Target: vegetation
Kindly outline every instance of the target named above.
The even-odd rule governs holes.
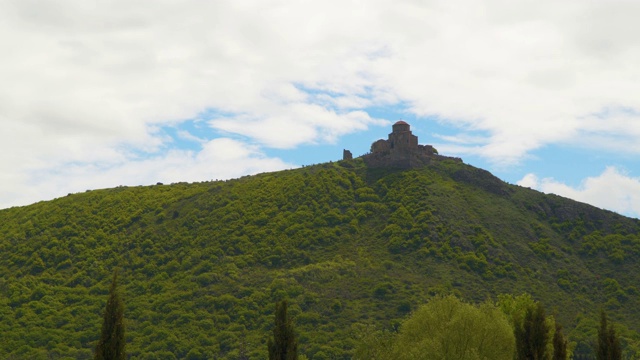
[[[477,306],[465,303],[453,296],[434,298],[415,312],[410,318],[403,322],[397,334],[380,332],[366,334],[355,355],[354,359],[399,360],[446,360],[450,359],[471,360],[481,359],[512,360],[515,352],[513,331],[504,313],[497,306],[487,303]]]
[[[122,360],[126,359],[125,344],[124,306],[119,294],[117,286],[117,271],[114,273],[112,282],[109,291],[109,296],[104,313],[101,335],[97,345],[94,357],[95,360]]]
[[[542,360],[547,359],[546,353],[549,336],[549,328],[546,322],[546,316],[542,304],[538,302],[533,306],[527,308],[523,321],[515,326],[515,332],[517,360]]]
[[[420,170],[369,169],[358,159],[224,181],[93,190],[30,206],[0,210],[0,332],[3,337],[0,358],[27,359],[71,358],[91,359],[100,335],[100,320],[114,270],[118,268],[127,310],[127,355],[132,359],[267,358],[267,339],[273,328],[274,302],[288,298],[288,315],[295,319],[299,353],[311,359],[350,359],[360,340],[353,335],[375,326],[392,334],[409,314],[438,294],[455,294],[475,304],[497,299],[498,294],[521,294],[526,292],[552,310],[560,309],[556,321],[563,325],[576,355],[596,353],[593,344],[598,329],[597,310],[602,306],[617,324],[616,331],[625,357],[640,355],[640,295],[640,222],[570,200],[503,183],[485,171],[453,161],[438,161]]]
[[[562,327],[555,316],[546,316],[542,304],[533,300],[529,294],[515,296],[508,294],[500,294],[498,298],[498,305],[510,321],[516,340],[516,353],[514,358],[519,359],[567,359],[574,355],[572,351],[576,344],[568,341],[562,331]]]
[[[273,338],[269,339],[268,344],[269,360],[298,360],[298,354],[297,349],[298,345],[296,337],[294,333],[292,322],[287,313],[287,307],[288,305],[286,300],[282,300],[276,304],[275,321],[275,326],[273,330]]]
[[[617,336],[613,325],[608,325],[607,317],[604,311],[601,309],[600,316],[600,326],[598,330],[598,338],[596,354],[598,360],[620,360],[622,355],[621,352],[620,341]]]
[[[564,360],[568,359],[568,342],[562,331],[562,325],[556,322],[555,325],[555,330],[553,338],[553,353],[552,360]]]

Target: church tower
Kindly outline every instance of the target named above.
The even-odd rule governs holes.
[[[418,149],[418,140],[417,136],[413,135],[410,129],[410,125],[404,121],[401,120],[392,125],[392,133],[389,134],[388,140],[390,147],[392,151],[413,151]]]

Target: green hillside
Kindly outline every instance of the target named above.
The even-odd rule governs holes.
[[[493,299],[500,293],[528,293],[558,315],[572,341],[585,350],[595,337],[598,309],[603,307],[620,328],[628,352],[639,342],[640,222],[575,201],[504,183],[486,171],[445,159],[423,168],[410,170],[370,169],[358,159],[224,181],[120,188],[91,191],[29,206],[0,211],[0,359],[89,359],[98,337],[112,272],[117,268],[126,309],[127,351],[133,359],[236,359],[247,353],[252,360],[266,358],[266,340],[273,325],[274,302],[287,297],[300,339],[299,351],[312,359],[349,359],[360,334],[368,328],[393,328],[414,309],[435,294],[455,293],[472,302]]]

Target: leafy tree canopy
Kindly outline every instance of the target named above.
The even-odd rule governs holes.
[[[419,308],[410,318],[403,322],[397,334],[382,335],[378,333],[367,336],[356,352],[356,359],[405,359],[444,360],[449,359],[472,360],[481,359],[512,360],[515,349],[515,341],[512,329],[504,313],[496,306],[486,303],[476,306],[464,302],[453,296],[435,298]]]
[[[639,350],[640,298],[640,222],[573,201],[505,183],[485,171],[458,162],[436,161],[428,167],[408,170],[367,168],[357,159],[223,181],[118,188],[88,191],[24,207],[0,210],[0,332],[3,337],[0,358],[35,359],[62,358],[91,359],[100,335],[101,320],[114,269],[120,269],[120,292],[127,304],[127,355],[132,359],[163,358],[267,358],[265,337],[273,327],[273,304],[280,299],[289,298],[288,313],[295,321],[300,353],[312,359],[350,359],[358,342],[352,335],[359,329],[377,326],[392,330],[413,311],[435,295],[453,293],[477,303],[504,293],[517,294],[527,292],[557,314],[571,341],[577,341],[576,350],[589,352],[597,331],[597,310],[601,305],[616,322],[624,354]]]

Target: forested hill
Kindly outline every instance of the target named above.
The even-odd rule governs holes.
[[[0,210],[0,359],[89,359],[99,335],[102,315],[113,271],[118,268],[127,324],[127,351],[132,359],[237,359],[246,353],[251,359],[266,358],[266,341],[272,327],[275,302],[287,297],[300,339],[299,351],[311,359],[349,359],[360,334],[370,328],[392,329],[414,309],[435,294],[454,293],[471,302],[495,299],[499,293],[530,294],[558,316],[571,340],[586,349],[595,338],[598,309],[603,308],[620,327],[625,348],[637,346],[640,317],[639,289],[640,222],[578,202],[504,183],[486,171],[446,159],[416,170],[368,169],[359,158],[226,181],[119,188],[91,191],[25,207]]]

